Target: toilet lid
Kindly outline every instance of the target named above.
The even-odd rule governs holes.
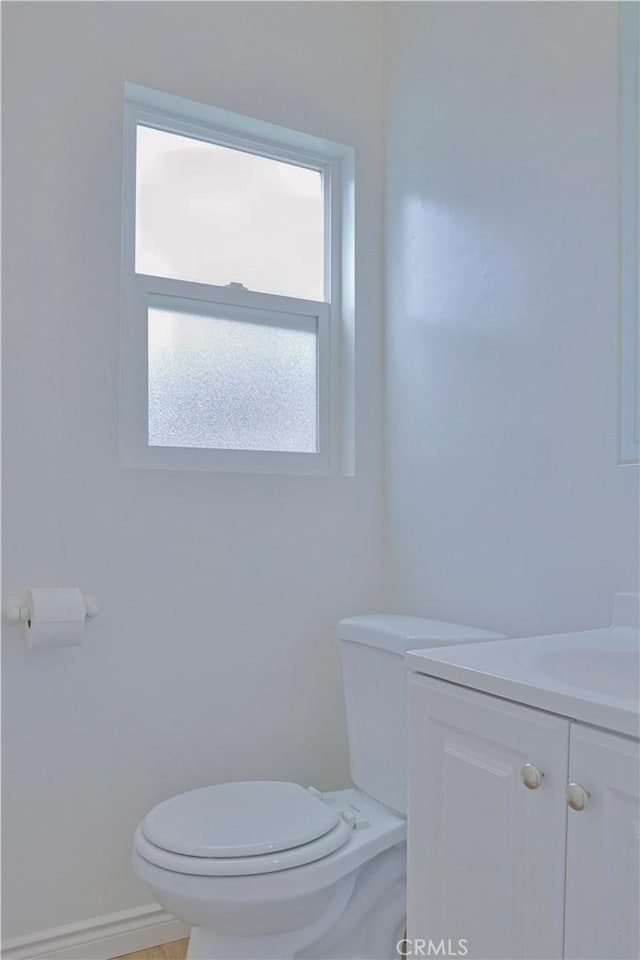
[[[340,821],[339,815],[325,803],[298,784],[275,781],[252,781],[227,783],[198,789],[171,798],[152,809],[142,822],[140,831],[150,843],[166,851],[193,857],[214,858],[248,857],[287,850],[314,841],[331,831]]]
[[[134,842],[136,853],[150,864],[168,871],[194,876],[224,877],[249,876],[285,871],[291,868],[308,864],[326,858],[349,843],[352,836],[352,829],[343,819],[339,819],[338,824],[327,833],[316,840],[290,849],[261,855],[223,858],[217,857],[186,856],[168,851],[149,842],[143,834],[140,825],[136,830]]]

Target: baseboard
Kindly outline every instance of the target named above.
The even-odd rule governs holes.
[[[189,927],[173,917],[156,904],[145,906],[42,931],[35,934],[4,941],[2,945],[2,960],[80,960],[111,960],[116,957],[183,938],[189,935]]]

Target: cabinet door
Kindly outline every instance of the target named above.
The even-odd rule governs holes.
[[[518,960],[562,957],[566,823],[565,789],[568,763],[569,722],[563,719],[428,677],[411,674],[409,692],[408,938],[431,941],[433,951],[444,941],[449,954],[479,958]],[[525,763],[534,764],[544,775],[537,790],[525,787],[520,771]]]
[[[589,794],[584,810],[568,810],[567,877],[565,947],[565,957],[577,960],[603,959],[636,960],[640,956],[639,913],[640,905],[639,874],[640,813],[639,792],[640,767],[637,742],[576,724],[572,726],[570,742],[570,780],[582,786]]]

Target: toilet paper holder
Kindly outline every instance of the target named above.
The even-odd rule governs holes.
[[[6,621],[13,623],[27,623],[31,620],[32,612],[28,605],[27,600],[15,597],[7,597],[3,606],[3,614]],[[92,619],[96,617],[98,613],[98,609],[93,597],[87,594],[83,594],[86,619]]]

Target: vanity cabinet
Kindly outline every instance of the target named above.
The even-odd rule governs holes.
[[[420,674],[409,675],[408,938],[431,943],[432,954],[443,940],[449,955],[510,960],[535,960],[569,958],[638,959],[638,742],[595,730],[558,716]],[[570,800],[578,809],[569,809],[566,792],[571,782]]]

